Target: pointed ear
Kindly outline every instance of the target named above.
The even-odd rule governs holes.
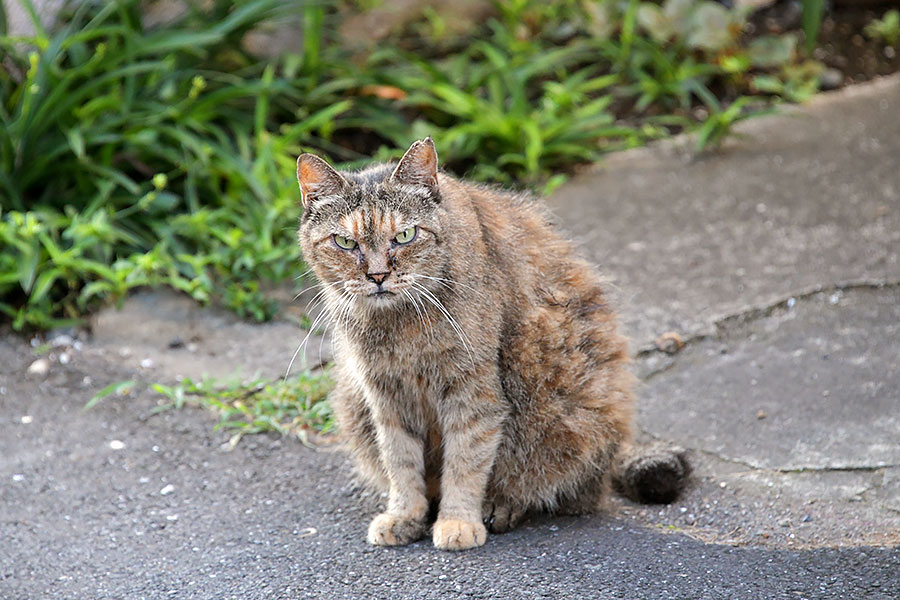
[[[306,153],[300,156],[297,161],[297,176],[302,196],[302,203],[305,210],[322,198],[339,194],[343,191],[347,183],[343,177],[322,159],[314,155]]]
[[[424,140],[414,142],[404,155],[391,176],[391,181],[403,184],[422,185],[433,189],[437,189],[437,154],[432,138],[427,136]]]

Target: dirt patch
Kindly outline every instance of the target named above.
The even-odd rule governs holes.
[[[821,61],[828,67],[839,71],[843,78],[824,87],[839,87],[863,82],[900,71],[900,48],[888,46],[883,41],[868,37],[863,30],[876,18],[883,18],[887,10],[898,8],[895,1],[876,1],[869,2],[841,2],[836,4],[823,20],[816,50],[812,53],[814,58]],[[799,2],[784,1],[759,11],[753,15],[751,22],[755,32],[765,34],[777,34],[789,31],[800,34],[802,13]]]

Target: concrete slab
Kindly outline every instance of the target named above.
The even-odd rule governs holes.
[[[872,543],[894,545],[900,540],[900,462],[900,171],[900,75],[819,97],[809,105],[740,124],[741,138],[729,141],[720,153],[695,156],[688,137],[613,156],[592,171],[581,174],[547,200],[552,211],[599,268],[614,278],[617,303],[637,355],[636,371],[646,384],[640,391],[638,423],[645,437],[671,440],[689,448],[696,467],[694,486],[678,504],[664,507],[642,507],[622,502],[619,510],[640,522],[722,543],[791,546]],[[673,356],[655,350],[654,339],[669,330],[689,341],[686,348]]]
[[[647,348],[660,333],[674,329],[684,335],[710,331],[715,320],[819,286],[848,281],[900,281],[900,77],[895,76],[818,98],[806,106],[778,115],[745,121],[736,128],[744,137],[730,140],[720,152],[698,158],[685,138],[611,156],[594,171],[577,177],[547,200],[550,207],[584,250],[621,287],[618,302],[628,331],[639,348]]]
[[[238,377],[275,379],[284,375],[295,352],[309,332],[300,326],[300,317],[306,313],[302,299],[282,310],[281,318],[262,324],[256,324],[242,320],[229,311],[201,307],[184,295],[165,290],[139,292],[128,297],[121,308],[109,307],[96,315],[91,325],[92,335],[86,351],[111,356],[140,373],[142,378],[153,381],[180,380],[183,376],[197,379],[207,376],[226,379]],[[332,357],[330,344],[324,343],[318,328],[309,338],[294,362],[291,372],[296,373],[328,362]],[[288,294],[279,289],[281,297]]]
[[[815,469],[868,469],[900,465],[900,286],[876,290],[861,289],[831,294],[818,294],[748,322],[724,326],[717,336],[687,346],[667,370],[647,381],[639,408],[639,422],[651,434],[758,468],[787,471]]]

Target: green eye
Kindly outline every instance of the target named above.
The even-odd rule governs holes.
[[[414,240],[417,234],[417,227],[413,226],[399,233],[394,237],[394,241],[399,244],[407,244]]]
[[[334,233],[333,238],[336,244],[341,248],[347,250],[351,250],[355,249],[358,245],[356,241],[342,236]]]

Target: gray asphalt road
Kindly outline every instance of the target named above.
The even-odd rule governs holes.
[[[88,413],[80,411],[91,388],[129,376],[121,367],[84,351],[69,368],[55,370],[46,380],[20,377],[31,358],[26,342],[7,335],[0,344],[0,426],[5,433],[0,440],[0,529],[0,599],[70,598],[542,598],[803,598],[892,599],[900,597],[900,549],[853,548],[792,551],[705,544],[680,533],[666,533],[634,525],[615,514],[586,518],[535,517],[513,533],[491,537],[484,548],[460,554],[439,553],[426,541],[401,549],[371,548],[363,534],[378,502],[354,487],[342,456],[329,449],[312,450],[292,441],[260,436],[243,440],[233,451],[225,451],[227,435],[211,432],[212,416],[195,408],[149,417],[154,401],[148,398],[110,399]],[[112,449],[113,439],[125,447]]]

